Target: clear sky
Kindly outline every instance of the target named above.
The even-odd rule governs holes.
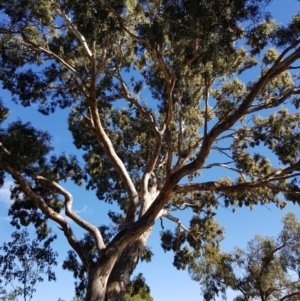
[[[159,246],[160,241],[159,237],[160,225],[159,220],[155,225],[148,244],[155,255],[150,264],[140,263],[134,274],[143,273],[150,288],[155,301],[171,301],[184,300],[195,301],[202,300],[199,285],[191,280],[186,271],[177,271],[172,264],[173,258],[172,253],[164,253]],[[272,236],[280,232],[280,220],[287,211],[293,211],[300,219],[300,211],[299,206],[288,205],[284,210],[280,210],[271,205],[256,207],[251,212],[249,208],[237,209],[234,215],[230,209],[220,208],[217,214],[217,219],[225,229],[225,239],[222,244],[223,251],[231,251],[235,245],[242,247],[256,234]],[[23,121],[31,121],[34,126],[47,130],[53,135],[53,141],[58,154],[65,151],[69,153],[76,153],[77,151],[72,145],[72,136],[67,132],[66,117],[66,111],[58,111],[53,115],[45,118],[36,112],[34,107],[24,108],[11,103],[10,96],[6,91],[1,92],[4,103],[11,108],[10,122],[19,118]],[[58,234],[59,238],[54,244],[59,254],[59,266],[55,269],[58,280],[54,283],[45,282],[39,285],[33,301],[55,301],[60,297],[68,301],[74,296],[73,278],[71,273],[62,270],[60,265],[64,259],[69,248],[61,231],[53,224],[52,229]],[[67,187],[74,196],[74,209],[83,217],[92,222],[104,224],[108,221],[107,212],[110,207],[96,199],[92,192],[87,192],[68,183]],[[5,185],[0,191],[0,246],[5,241],[9,240],[12,231],[7,214],[10,202],[9,197],[9,186],[13,183],[8,179]],[[274,0],[271,6],[272,15],[281,23],[285,23],[300,10],[300,2],[293,0]],[[78,238],[83,233],[78,228]],[[168,221],[163,223],[168,229]]]

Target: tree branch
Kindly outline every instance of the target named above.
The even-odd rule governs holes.
[[[268,109],[279,106],[281,104],[287,99],[293,95],[298,94],[300,94],[300,90],[290,90],[284,95],[280,98],[276,100],[276,98],[274,97],[270,98],[267,104],[261,104],[254,106],[247,111],[247,114],[250,114],[255,112],[260,111],[264,109]],[[275,100],[275,101],[270,103],[271,100]]]
[[[45,54],[49,57],[56,60],[56,61],[60,63],[75,75],[75,76],[85,88],[87,91],[87,87],[81,75],[77,72],[75,68],[67,62],[60,56],[56,54],[50,50],[41,46],[39,46],[34,43],[27,40],[23,38],[23,45],[24,45],[29,48],[38,52],[40,52]]]
[[[166,172],[167,178],[171,173],[171,169],[173,158],[173,151],[172,146],[171,131],[170,127],[172,119],[173,119],[173,102],[172,97],[173,91],[175,84],[176,80],[175,75],[173,72],[170,82],[167,82],[165,105],[166,105],[166,115],[164,124],[165,126],[165,133],[168,147],[167,154],[166,168]]]
[[[188,184],[176,185],[173,191],[176,194],[187,193],[197,191],[208,191],[221,192],[225,193],[230,194],[246,190],[251,190],[260,187],[267,187],[270,189],[279,191],[283,190],[280,187],[270,186],[270,182],[283,180],[292,177],[296,176],[297,174],[291,175],[296,169],[300,168],[300,161],[295,164],[282,170],[278,170],[264,177],[253,182],[242,183],[230,186],[224,185],[217,182],[212,182],[214,181],[209,182]],[[288,192],[287,190],[283,192]]]
[[[64,196],[65,200],[65,212],[67,216],[71,218],[74,222],[87,231],[94,237],[99,254],[101,250],[105,249],[105,244],[104,244],[102,236],[98,228],[84,220],[75,213],[72,208],[73,198],[71,194],[57,183],[53,181],[51,181],[41,176],[37,176],[36,179],[39,181],[55,188],[58,192],[59,193]]]
[[[300,66],[292,66],[287,69],[291,70],[296,69],[300,69]]]
[[[128,173],[124,164],[117,154],[111,141],[107,134],[103,128],[101,122],[98,110],[96,98],[96,91],[93,89],[89,98],[88,99],[88,103],[90,107],[91,117],[93,121],[95,132],[98,139],[102,146],[104,151],[110,162],[122,180],[123,183],[128,194],[130,203],[127,212],[126,218],[126,222],[133,222],[135,218],[136,210],[138,203],[138,194],[134,185]]]
[[[187,209],[189,207],[199,207],[199,204],[197,203],[183,203],[179,205],[172,205],[176,207],[177,208],[168,209],[168,212],[172,211],[183,210]],[[182,207],[184,208],[181,208]]]
[[[263,178],[264,181],[268,181],[281,178],[282,177],[290,174],[295,171],[295,170],[300,168],[300,161],[298,161],[298,162],[284,169],[278,170],[271,173]]]
[[[177,115],[179,127],[178,135],[178,139],[177,148],[178,154],[181,158],[183,152],[184,134],[186,127],[185,120],[182,119],[182,117],[181,110],[180,110]],[[179,102],[179,99],[178,100]]]
[[[91,60],[93,55],[86,41],[84,36],[81,34],[73,23],[71,19],[65,14],[63,10],[61,10],[57,5],[56,7],[56,11],[61,18],[65,21],[66,25],[66,26],[78,39],[82,45],[86,52],[86,53]],[[54,4],[55,4],[53,0],[50,1]]]
[[[178,227],[183,229],[186,233],[189,233],[189,229],[182,225],[181,221],[177,218],[173,216],[170,214],[169,213],[166,209],[163,209],[161,214],[160,217],[164,217],[169,220],[175,222],[178,226]]]
[[[299,58],[300,54],[300,48],[298,48],[283,60],[277,64],[273,65],[257,82],[236,111],[230,115],[224,120],[217,123],[210,131],[207,136],[203,141],[201,149],[195,160],[188,164],[183,167],[172,175],[174,181],[178,183],[183,177],[195,171],[200,168],[204,163],[216,138],[222,133],[232,127],[234,123],[246,114],[248,109],[253,102],[255,98],[260,92],[267,84],[281,73],[287,69],[291,64]]]
[[[227,165],[225,164],[229,164],[234,162],[227,162],[225,163],[216,163],[210,164],[206,166],[202,166],[201,170],[202,169],[209,169],[213,167],[220,167],[225,168],[229,170],[233,171],[239,174],[240,174],[240,175],[244,180],[246,183],[246,178],[245,180],[244,175],[251,175],[248,173],[244,173],[243,171],[230,167]]]
[[[186,67],[192,63],[197,58],[198,52],[197,53],[198,48],[198,46],[197,48],[199,36],[198,35],[194,38],[193,43],[193,56],[189,59],[184,61],[180,67],[178,71],[181,72]]]
[[[7,150],[4,145],[0,142],[0,146],[7,155],[10,155],[11,154],[10,151]]]
[[[97,77],[103,69],[104,68],[107,56],[107,48],[105,47],[103,47],[102,53],[100,58],[95,66],[95,77]],[[96,55],[95,53],[94,56]]]
[[[156,121],[154,117],[151,113],[146,111],[146,109],[138,102],[139,101],[131,96],[126,84],[119,72],[116,76],[120,83],[122,88],[122,92],[121,95],[129,102],[134,105],[137,109],[150,123],[152,129],[156,137],[156,142],[152,153],[148,162],[142,178],[142,184],[143,182],[142,189],[143,201],[140,212],[141,216],[149,205],[143,203],[148,201],[148,189],[150,176],[154,169],[157,163],[159,157],[162,144],[163,131],[159,131]]]
[[[154,132],[156,133],[160,133],[154,116],[149,112],[147,112],[145,108],[140,104],[136,98],[131,97],[129,90],[119,71],[117,72],[119,73],[114,76],[119,80],[122,90],[120,94],[120,96],[124,97],[127,101],[136,107],[137,109],[150,123]]]
[[[131,38],[140,42],[144,44],[152,56],[154,60],[158,65],[163,74],[166,84],[166,99],[165,99],[167,111],[166,112],[165,122],[161,133],[166,135],[167,142],[168,146],[168,152],[167,161],[166,165],[167,175],[171,173],[171,168],[173,156],[172,146],[171,145],[171,141],[170,124],[173,117],[172,97],[172,93],[175,85],[176,80],[175,75],[175,71],[171,74],[169,69],[161,54],[157,44],[151,44],[148,40],[141,38],[132,32],[125,26],[122,18],[116,11],[112,10],[119,22],[122,28]]]
[[[204,95],[205,101],[205,106],[204,123],[204,139],[207,135],[207,131],[208,117],[208,108],[209,92],[209,88],[210,84],[208,79],[206,77],[205,79],[205,97]]]
[[[285,49],[280,55],[275,62],[272,67],[273,67],[279,64],[283,57],[294,48],[297,47],[300,42],[300,41],[295,41],[295,42]]]
[[[42,197],[33,192],[31,188],[20,173],[12,168],[8,166],[4,163],[0,163],[0,168],[5,171],[9,173],[17,182],[20,186],[27,197],[35,203],[36,207],[40,209],[47,217],[59,224],[63,231],[70,245],[76,252],[82,261],[82,262],[88,270],[90,264],[88,255],[82,247],[80,242],[76,238],[74,234],[72,229],[68,223],[61,215],[50,208]]]
[[[280,299],[279,300],[279,301],[283,301],[291,297],[295,296],[300,295],[300,291],[296,292],[289,294],[286,295]]]
[[[152,44],[151,45],[150,41],[140,37],[134,33],[128,28],[125,25],[121,15],[116,11],[114,9],[108,8],[107,10],[111,12],[115,15],[119,22],[120,27],[134,40],[138,41],[144,44],[147,48],[150,53],[151,54],[158,65],[164,76],[166,82],[169,83],[171,82],[170,73],[166,64],[160,52],[156,43]]]

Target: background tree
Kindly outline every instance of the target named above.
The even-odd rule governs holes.
[[[51,236],[46,239],[42,242],[37,239],[30,241],[29,234],[26,230],[13,232],[12,236],[13,240],[4,244],[0,249],[0,300],[7,301],[15,301],[20,297],[25,301],[30,301],[35,293],[37,284],[44,280],[43,275],[47,276],[49,281],[56,280],[54,272],[52,271],[53,266],[57,264],[56,259],[57,253],[52,250],[50,244],[55,237]]]
[[[300,54],[299,37],[300,19],[298,14],[286,25],[278,25],[265,10],[268,0],[212,0],[208,1],[138,0],[95,1],[67,0],[0,0],[2,21],[0,25],[1,79],[3,88],[11,91],[14,101],[26,107],[34,103],[42,114],[54,113],[57,107],[69,109],[68,127],[73,135],[75,146],[83,151],[84,166],[78,162],[75,156],[68,154],[54,155],[50,135],[20,121],[2,127],[0,133],[1,150],[0,155],[1,184],[8,173],[16,182],[11,195],[14,202],[9,212],[14,226],[33,224],[36,228],[38,237],[46,237],[50,232],[47,222],[50,218],[59,225],[72,249],[64,265],[78,278],[77,290],[86,291],[85,301],[122,300],[134,270],[140,257],[151,258],[151,252],[145,247],[154,221],[159,218],[173,221],[175,228],[161,232],[163,250],[174,252],[174,264],[179,270],[191,265],[198,259],[218,252],[223,229],[213,220],[218,206],[252,206],[271,202],[283,208],[287,201],[299,202],[299,113],[295,111],[299,105],[299,77],[296,73]],[[83,219],[72,209],[73,197],[63,186],[67,180],[94,190],[99,199],[116,205],[108,213],[114,225],[94,225]],[[69,218],[88,233],[82,240],[77,238],[68,220],[61,214],[63,209]],[[179,213],[184,209],[191,214],[189,228],[181,223]],[[214,172],[215,178],[198,178],[208,169],[226,172]],[[1,106],[1,121],[7,116],[7,109]],[[251,67],[251,81],[242,82]],[[268,160],[269,154],[276,160]]]
[[[240,293],[234,300],[239,301],[259,300],[264,301],[270,300],[275,301],[290,301],[299,300],[300,290],[300,223],[293,213],[288,213],[283,220],[283,228],[277,238],[257,236],[247,244],[247,249],[243,250],[237,247],[233,253],[221,253],[209,259],[199,261],[198,264],[190,268],[193,279],[200,282],[202,286],[205,300],[213,300],[221,292],[225,301],[226,299],[226,292],[228,288]]]

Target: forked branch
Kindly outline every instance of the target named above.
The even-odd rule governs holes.
[[[143,107],[138,101],[138,100],[132,97],[127,86],[120,73],[116,76],[119,81],[121,86],[121,95],[130,103],[135,106],[140,113],[148,120],[153,131],[156,137],[156,142],[152,153],[148,162],[145,170],[143,175],[142,184],[143,182],[142,190],[142,194],[146,196],[148,189],[148,187],[150,176],[154,169],[157,163],[159,157],[162,144],[162,138],[164,130],[160,131],[154,116]]]
[[[65,200],[65,210],[66,216],[67,216],[73,220],[74,222],[87,231],[94,237],[98,251],[100,252],[101,250],[105,249],[105,245],[101,234],[98,228],[84,220],[74,212],[72,207],[73,201],[73,196],[59,184],[53,181],[51,181],[41,176],[37,176],[36,179],[42,183],[45,183],[50,186],[54,188],[58,191],[58,193],[64,196]]]
[[[113,145],[110,139],[102,126],[98,110],[96,96],[95,91],[91,91],[92,95],[88,98],[88,102],[90,109],[91,116],[90,117],[94,125],[95,132],[98,139],[104,151],[110,162],[122,180],[129,197],[130,202],[126,217],[126,222],[133,222],[135,218],[136,210],[138,203],[138,194],[134,185],[128,173],[124,164],[120,158],[117,154]]]
[[[180,220],[180,219],[177,218],[171,215],[167,210],[163,209],[161,214],[160,216],[165,218],[171,221],[176,223],[177,224],[179,228],[183,229],[186,233],[189,233],[189,229],[187,228],[183,225],[182,224]]]

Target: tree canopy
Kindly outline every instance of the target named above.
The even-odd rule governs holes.
[[[0,131],[0,181],[2,185],[9,174],[16,182],[11,191],[12,205],[9,211],[14,227],[34,225],[40,240],[52,234],[47,220],[56,222],[72,248],[64,264],[77,278],[77,290],[85,294],[85,301],[122,300],[139,258],[150,261],[152,253],[146,245],[153,223],[160,218],[174,222],[174,229],[163,229],[161,236],[163,250],[174,252],[174,264],[179,270],[190,266],[199,258],[218,252],[223,230],[215,220],[216,209],[221,206],[232,208],[272,203],[283,209],[287,202],[299,203],[300,142],[299,137],[299,96],[300,15],[296,14],[288,24],[278,24],[267,11],[269,0],[118,0],[114,1],[46,0],[0,0],[1,21],[0,26],[0,79],[3,88],[10,91],[14,102],[26,107],[33,105],[44,115],[53,114],[60,108],[69,110],[67,125],[73,136],[75,146],[83,153],[84,164],[80,163],[74,154],[56,154],[49,133],[37,129],[35,125],[18,120],[7,125],[4,121],[9,110],[1,104],[0,116],[2,123]],[[83,219],[74,211],[72,205],[77,198],[64,187],[66,180],[94,191],[99,200],[116,205],[108,212],[112,225],[102,225],[100,211],[98,226]],[[64,209],[66,216],[87,232],[83,239],[77,238],[70,223],[62,214]],[[182,211],[190,213],[190,225],[183,225],[179,219]],[[212,170],[214,177],[206,177],[206,170]]]
[[[29,234],[26,230],[22,231],[15,231],[12,235],[13,240],[4,244],[0,249],[0,300],[5,301],[14,301],[21,297],[24,301],[28,301],[32,300],[34,294],[38,283],[44,280],[43,275],[47,275],[48,281],[52,281],[56,280],[55,274],[52,269],[57,263],[56,258],[58,254],[49,246],[55,237],[51,236],[42,242],[37,239],[30,241]]]
[[[221,293],[223,297],[223,300],[227,300],[226,295],[228,287],[240,294],[235,297],[234,301],[245,301],[258,300],[265,301],[269,300],[276,301],[288,301],[299,300],[300,292],[300,260],[299,252],[300,232],[300,223],[294,214],[290,212],[283,218],[283,228],[278,237],[263,237],[258,235],[246,245],[248,249],[244,250],[237,248],[231,253],[221,253],[214,257],[208,258],[200,261],[190,269],[193,279],[201,282],[203,289],[203,295],[206,300],[212,300]]]

